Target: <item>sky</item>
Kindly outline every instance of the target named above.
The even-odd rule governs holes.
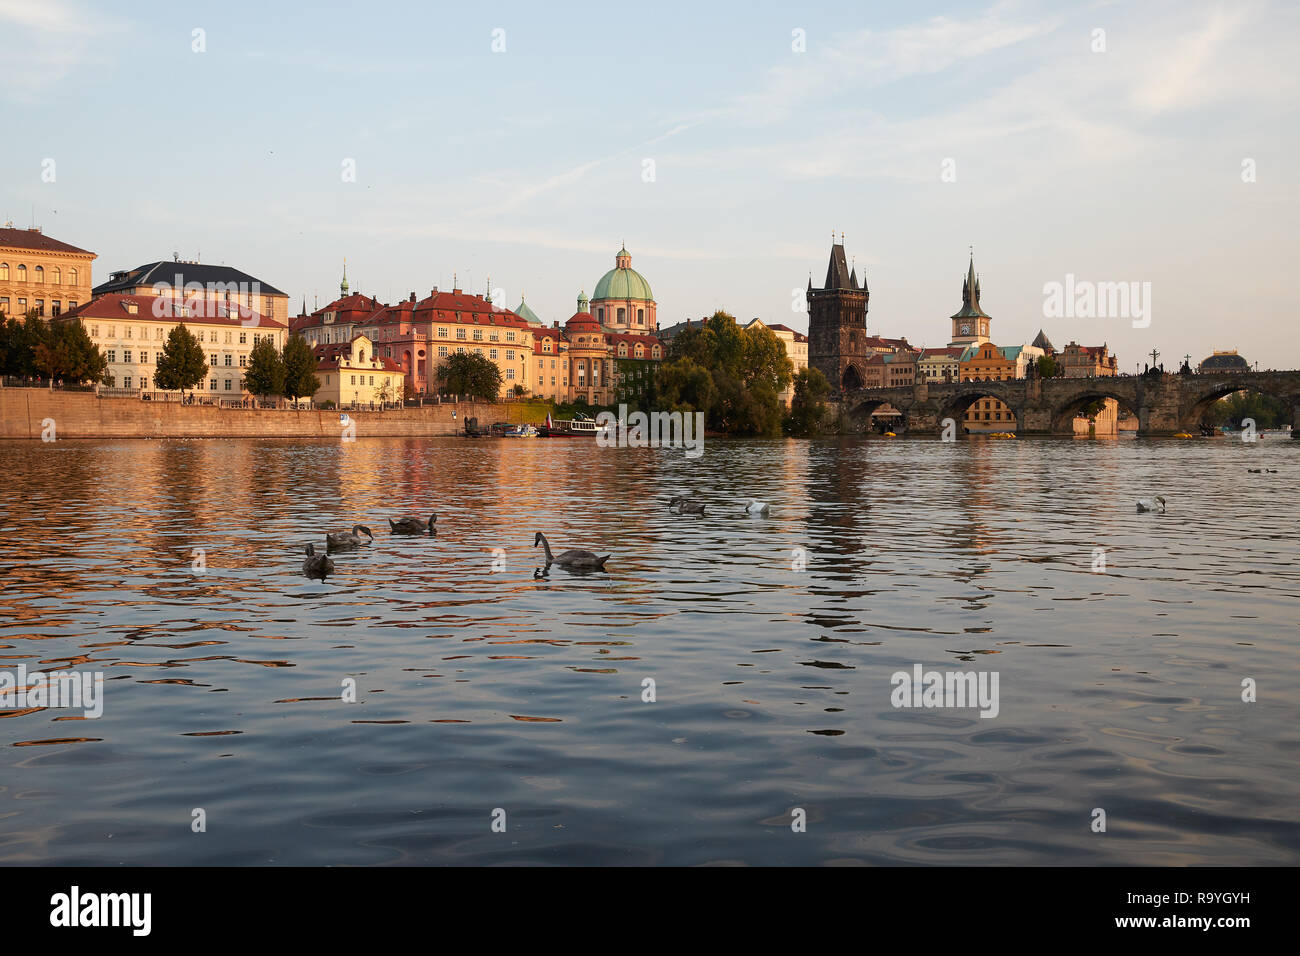
[[[76,0],[0,0],[0,31],[6,51],[0,93],[7,147],[0,151],[0,217],[96,252],[95,277],[171,256],[236,266],[313,307],[335,298],[345,258],[351,288],[387,301],[437,288],[498,289],[512,308],[522,296],[547,323],[568,318],[625,245],[655,293],[661,326],[722,310],[806,330],[798,289],[824,279],[833,233],[871,286],[869,330],[927,346],[947,345],[971,246],[996,344],[1024,344],[1042,327],[1054,343],[1108,344],[1128,371],[1154,348],[1171,364],[1233,347],[1262,368],[1300,368],[1296,313],[1299,4],[1285,2],[705,3],[500,4],[211,2],[93,4]],[[1078,281],[1150,283],[1149,324],[1116,315],[1048,316],[1046,285]]]

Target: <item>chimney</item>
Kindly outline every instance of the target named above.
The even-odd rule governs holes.
[[[416,295],[413,290],[409,295],[409,301],[413,304],[416,300]]]

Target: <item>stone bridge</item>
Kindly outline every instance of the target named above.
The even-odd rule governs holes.
[[[966,409],[974,402],[987,396],[1001,400],[1015,414],[1017,434],[1073,435],[1073,419],[1083,406],[1097,399],[1113,399],[1138,418],[1138,435],[1157,436],[1196,431],[1203,414],[1214,401],[1240,390],[1253,390],[1278,398],[1289,406],[1294,439],[1300,436],[1300,371],[1204,374],[1164,374],[1083,378],[1029,379],[948,383],[921,383],[908,387],[857,389],[841,394],[839,404],[842,422],[848,432],[868,429],[871,412],[885,403],[902,412],[905,430],[914,434],[939,433],[944,418],[953,418],[960,434]]]

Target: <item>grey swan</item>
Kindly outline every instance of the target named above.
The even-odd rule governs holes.
[[[1166,499],[1162,496],[1157,496],[1153,499],[1142,499],[1137,502],[1137,513],[1158,511],[1163,514],[1166,509]]]
[[[554,563],[566,569],[587,570],[605,570],[605,563],[611,555],[599,556],[590,551],[574,549],[566,550],[557,556],[553,555],[547,539],[543,533],[536,531],[534,547],[540,544],[544,547],[548,566]]]
[[[705,512],[705,503],[688,499],[682,496],[674,496],[669,502],[669,511],[676,514],[697,514],[703,516]]]
[[[335,566],[332,560],[325,554],[316,554],[314,544],[308,543],[305,548],[306,557],[303,563],[303,572],[306,576],[324,578],[335,570]]]
[[[332,533],[327,533],[327,550],[333,551],[338,550],[351,550],[373,541],[373,534],[367,527],[357,524],[349,531]],[[361,534],[366,535],[369,540],[363,540]]]
[[[435,525],[437,518],[436,513],[430,515],[427,523],[417,518],[404,517],[397,520],[389,519],[390,529],[391,534],[436,534]]]

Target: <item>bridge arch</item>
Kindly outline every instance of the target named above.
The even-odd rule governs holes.
[[[1054,434],[1074,434],[1074,421],[1086,407],[1098,401],[1109,399],[1115,401],[1123,413],[1136,419],[1140,419],[1140,410],[1132,395],[1126,394],[1126,389],[1107,386],[1107,379],[1089,379],[1088,382],[1095,383],[1096,387],[1086,388],[1073,394],[1069,398],[1055,404],[1051,409],[1051,429]]]
[[[845,368],[842,376],[841,387],[844,392],[851,392],[861,389],[863,385],[863,379],[860,371],[855,365],[851,364]]]
[[[1238,378],[1225,376],[1206,382],[1184,403],[1179,416],[1179,424],[1185,430],[1191,431],[1199,427],[1208,414],[1219,401],[1238,392],[1256,393],[1278,401],[1284,406],[1283,424],[1300,424],[1300,393],[1294,384],[1255,376]]]
[[[908,408],[900,403],[896,395],[891,401],[890,397],[868,393],[860,394],[854,396],[849,416],[854,430],[858,432],[866,432],[883,430],[879,421],[873,419],[873,414],[879,409],[886,406],[898,411],[899,415],[895,422],[900,427],[906,428],[908,420]]]
[[[1021,403],[1024,396],[1021,387],[1005,387],[1011,382],[1002,383],[995,380],[962,382],[956,393],[946,398],[941,405],[939,420],[951,418],[956,422],[959,434],[970,431],[966,413],[973,411],[978,417],[974,431],[1017,431],[1022,421]],[[988,402],[989,408],[979,407]]]

